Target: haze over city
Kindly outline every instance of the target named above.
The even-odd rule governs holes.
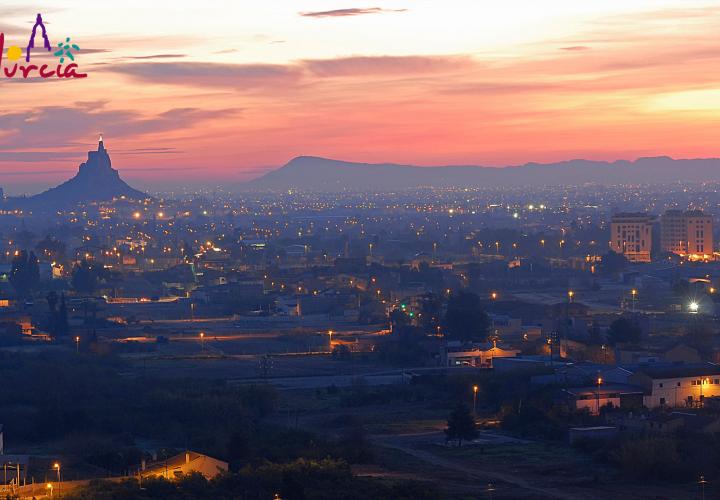
[[[671,500],[720,499],[720,203],[718,2],[687,0],[564,1],[394,0],[363,4],[331,1],[68,1],[0,6],[0,455],[0,496],[9,500],[477,500]]]
[[[190,182],[207,184],[248,180],[303,154],[349,161],[427,165],[455,164],[501,166],[574,159],[612,160],[664,155],[682,158],[717,157],[717,113],[720,91],[713,76],[720,62],[715,49],[720,7],[709,1],[659,1],[550,2],[398,1],[351,5],[335,1],[282,1],[267,2],[125,2],[121,10],[114,4],[87,1],[41,2],[5,5],[0,13],[7,42],[24,46],[37,11],[45,15],[52,44],[69,36],[81,46],[77,61],[90,77],[73,81],[3,82],[3,107],[0,123],[0,169],[7,192],[35,193],[68,176],[99,131],[112,138],[116,162],[133,182],[158,189],[174,171]]]

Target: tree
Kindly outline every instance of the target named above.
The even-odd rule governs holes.
[[[66,302],[64,294],[62,294],[60,299],[60,303],[57,314],[55,323],[56,335],[60,337],[69,335],[70,331]]]
[[[65,259],[66,245],[61,241],[50,235],[46,235],[45,238],[38,243],[35,248],[40,256],[45,259],[51,259],[55,261],[61,261]]]
[[[463,440],[470,440],[476,438],[478,434],[475,424],[474,418],[469,409],[465,404],[459,403],[456,407],[450,414],[447,420],[447,428],[445,429],[446,439],[451,440],[456,439],[459,447],[461,446]]]
[[[421,296],[420,307],[420,324],[427,333],[436,333],[437,328],[440,324],[443,303],[441,298],[437,294],[429,293]]]
[[[389,316],[391,331],[394,332],[398,330],[403,328],[409,324],[409,319],[405,312],[400,309],[395,309],[390,312]]]
[[[693,322],[689,327],[685,336],[686,343],[697,350],[703,358],[706,358],[712,354],[715,337],[715,332],[704,323]]]
[[[47,294],[46,299],[48,304],[49,310],[48,330],[53,337],[57,337],[56,329],[57,313],[57,309],[58,297],[56,291],[52,291]]]
[[[81,293],[90,294],[94,291],[97,285],[98,277],[98,273],[96,270],[96,266],[91,265],[87,260],[83,260],[75,269],[72,276],[72,285],[75,290]]]
[[[619,343],[636,342],[640,339],[642,331],[640,327],[637,323],[626,318],[621,317],[612,322],[607,333],[609,341],[613,344]]]
[[[599,267],[601,271],[605,274],[613,274],[621,272],[624,270],[628,262],[624,255],[617,253],[613,251],[610,251],[604,255],[603,255],[601,263]]]
[[[39,267],[37,259],[35,255],[32,251],[28,254],[24,249],[13,258],[11,266],[11,271],[9,280],[19,295],[24,298],[30,296],[38,287],[40,282]]]
[[[447,335],[452,338],[464,341],[485,340],[490,323],[489,317],[483,310],[479,296],[473,293],[461,291],[454,295],[449,299],[447,308],[444,319],[444,328]]]

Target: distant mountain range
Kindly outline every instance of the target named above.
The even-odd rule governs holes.
[[[614,162],[575,160],[547,164],[531,163],[501,168],[474,166],[421,167],[409,165],[355,163],[301,155],[282,167],[241,185],[240,191],[270,191],[294,189],[309,191],[330,192],[349,190],[385,191],[424,187],[531,187],[594,184],[607,185],[630,184],[666,184],[680,182],[699,182],[720,181],[720,159],[673,159],[669,157],[640,158],[634,161],[619,160]]]
[[[121,179],[117,170],[112,168],[110,158],[101,137],[96,151],[89,151],[87,161],[80,164],[78,172],[74,177],[63,183],[42,193],[26,198],[9,198],[7,204],[38,210],[54,210],[58,208],[69,207],[83,202],[100,201],[107,201],[124,196],[130,199],[144,199],[148,197],[146,194],[131,187]]]

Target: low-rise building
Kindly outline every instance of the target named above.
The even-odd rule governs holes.
[[[720,396],[720,365],[709,363],[675,364],[658,363],[649,365],[642,365],[636,368],[628,379],[629,383],[643,388],[645,392],[644,404],[647,408],[672,407],[689,407],[702,406],[704,398],[709,397]]]
[[[447,343],[441,351],[442,362],[443,366],[467,366],[479,368],[493,368],[493,358],[500,358],[515,357],[519,355],[521,351],[514,349],[504,349],[497,347],[495,343],[478,345],[478,344],[469,345],[451,341]]]
[[[599,414],[600,410],[605,407],[616,408],[635,408],[641,406],[643,399],[643,391],[641,388],[629,385],[619,384],[601,384],[594,386],[589,386],[563,389],[562,393],[568,405],[571,409],[579,411],[588,410],[590,414],[595,415]]]
[[[191,473],[199,473],[208,479],[212,479],[222,473],[228,471],[229,467],[228,463],[202,454],[190,451],[187,451],[162,461],[153,462],[146,467],[142,466],[139,474],[143,477],[163,477],[167,479],[175,479]]]

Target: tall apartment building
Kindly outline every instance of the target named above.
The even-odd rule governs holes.
[[[610,247],[614,252],[622,254],[631,262],[651,262],[652,238],[652,228],[654,217],[643,213],[621,213],[612,217],[611,222],[611,232]]]
[[[712,217],[699,210],[688,211],[668,210],[661,218],[661,247],[663,251],[677,254],[682,256],[686,256],[691,260],[707,260],[713,257],[714,244],[713,237],[713,224]]]

